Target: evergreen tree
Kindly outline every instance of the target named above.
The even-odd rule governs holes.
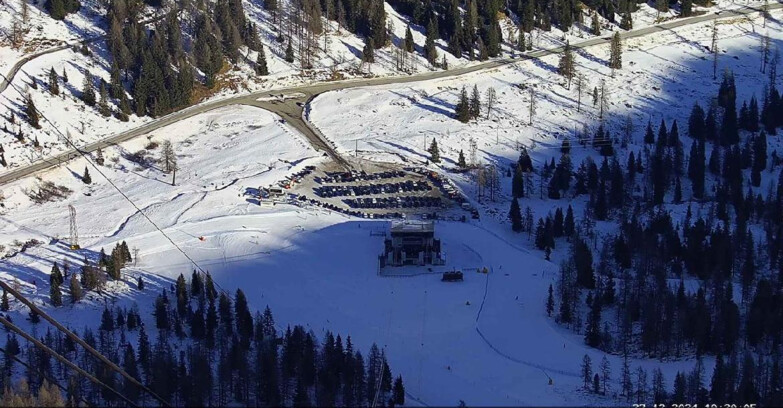
[[[567,81],[567,89],[570,89],[571,80],[576,75],[575,67],[574,56],[569,42],[566,42],[563,53],[560,58],[558,69],[559,74],[565,77]]]
[[[82,289],[81,285],[75,273],[71,274],[69,282],[69,287],[71,303],[75,303],[81,300],[83,296]]]
[[[525,193],[523,172],[521,166],[517,165],[512,178],[512,198],[520,198],[524,197]]]
[[[51,94],[56,96],[60,94],[59,83],[59,79],[53,67],[50,70],[48,79],[49,81],[49,89]]]
[[[480,94],[478,90],[477,85],[474,85],[471,97],[469,104],[469,110],[471,119],[476,119],[479,117],[481,110],[481,105]]]
[[[101,80],[99,91],[100,99],[99,108],[99,112],[102,116],[107,117],[111,115],[111,110],[109,106],[108,96],[108,92],[107,90],[105,81]]]
[[[410,53],[414,52],[415,47],[415,43],[413,37],[410,27],[410,25],[406,26],[406,30],[404,42],[404,50]]]
[[[437,50],[435,46],[435,41],[437,37],[437,31],[435,27],[434,19],[430,19],[429,23],[426,30],[426,36],[424,48],[424,55],[427,60],[430,64],[434,66],[436,64],[438,55]]]
[[[57,307],[62,306],[62,293],[59,284],[55,284],[50,286],[50,299],[53,306]]]
[[[587,389],[592,379],[593,375],[591,358],[586,353],[583,357],[581,365],[581,370],[583,381],[584,387]]]
[[[373,38],[367,38],[365,45],[362,52],[362,62],[367,63],[375,63],[374,52],[375,48],[373,44]]]
[[[65,7],[65,0],[46,0],[45,7],[49,13],[52,18],[56,20],[63,20],[67,14]]]
[[[514,232],[518,232],[522,231],[522,216],[519,204],[517,199],[513,198],[511,202],[511,207],[509,213],[509,218],[511,222],[511,227]]]
[[[32,97],[28,94],[25,99],[26,101],[25,109],[25,113],[31,126],[37,129],[41,129],[41,125],[39,123],[39,116],[38,111],[33,101]]]
[[[440,163],[440,155],[438,145],[434,137],[428,150],[430,154],[430,161],[434,163]]]
[[[4,289],[2,296],[2,298],[0,301],[0,311],[6,312],[10,310],[10,306],[7,293]]]
[[[689,119],[688,128],[688,133],[691,138],[702,141],[705,139],[705,115],[703,110],[698,103],[694,103]]]
[[[260,76],[267,76],[269,73],[268,69],[264,50],[264,46],[259,46],[259,48],[255,66],[256,74]]]
[[[610,54],[609,67],[613,69],[618,69],[622,68],[622,45],[620,36],[619,32],[615,32],[612,38],[610,46]]]
[[[553,293],[553,287],[550,283],[548,291],[548,295],[546,305],[546,311],[548,316],[551,317],[555,305]]]
[[[457,163],[459,168],[463,169],[467,168],[467,164],[466,163],[464,154],[462,150],[461,151],[460,149]]]
[[[81,179],[85,184],[91,184],[91,177],[90,175],[87,167],[85,167],[85,169]]]
[[[470,120],[471,116],[470,108],[470,104],[465,86],[463,85],[460,95],[460,99],[456,105],[455,110],[456,116],[459,121],[466,123]]]
[[[94,106],[96,103],[96,96],[93,84],[93,78],[90,72],[86,70],[84,78],[82,93],[82,100],[89,106]]]
[[[601,34],[601,28],[598,16],[598,13],[594,11],[592,15],[592,21],[591,26],[592,30],[592,34],[596,36],[600,36]]]
[[[398,376],[394,382],[393,397],[392,399],[395,405],[404,405],[405,401],[405,392],[403,383],[402,376]]]
[[[285,52],[284,60],[289,63],[293,63],[294,61],[294,53],[292,45],[290,38],[289,39]]]

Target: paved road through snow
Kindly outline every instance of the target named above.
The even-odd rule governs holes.
[[[199,114],[223,107],[234,105],[248,105],[268,110],[280,116],[305,135],[315,148],[326,153],[339,164],[346,168],[350,167],[348,163],[310,122],[303,115],[308,102],[318,95],[326,92],[361,87],[408,83],[458,76],[495,68],[527,60],[540,58],[562,52],[563,46],[549,49],[535,51],[522,55],[518,58],[503,58],[445,71],[435,71],[401,77],[361,78],[321,83],[271,90],[261,91],[210,101],[189,107],[152,121],[138,127],[103,139],[62,153],[0,175],[0,185],[6,184],[61,164],[79,156],[79,152],[88,153],[126,141]],[[682,26],[762,12],[761,6],[746,6],[738,9],[713,12],[698,16],[670,21],[660,24],[620,33],[623,39],[639,37],[673,29]],[[572,44],[572,48],[584,48],[609,43],[612,36],[603,36]],[[783,3],[769,4],[769,10],[783,8]]]

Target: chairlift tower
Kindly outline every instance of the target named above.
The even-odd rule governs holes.
[[[78,242],[78,230],[76,220],[76,212],[75,208],[71,205],[68,206],[70,217],[70,250],[76,250],[80,249]]]

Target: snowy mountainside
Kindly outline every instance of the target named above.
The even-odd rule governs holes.
[[[0,143],[5,151],[7,165],[0,170],[13,169],[64,150],[69,146],[54,128],[70,136],[77,146],[138,126],[150,119],[130,114],[130,121],[123,122],[112,116],[104,118],[97,107],[88,107],[81,99],[85,72],[92,74],[97,92],[99,80],[111,82],[111,62],[105,41],[96,41],[86,45],[89,55],[81,54],[79,47],[68,48],[34,58],[23,65],[10,86],[0,96],[7,111],[0,120]],[[416,51],[408,57],[405,73],[397,70],[396,48],[404,38],[408,19],[384,3],[388,24],[393,32],[392,43],[376,51],[376,63],[361,64],[361,55],[365,39],[343,29],[339,30],[336,21],[326,21],[324,33],[316,42],[317,48],[312,70],[301,71],[298,57],[292,64],[285,60],[285,42],[278,42],[278,26],[260,0],[242,2],[249,20],[256,26],[266,51],[269,76],[257,76],[254,69],[257,53],[244,47],[243,56],[235,67],[222,71],[221,82],[225,87],[206,93],[212,98],[250,91],[327,80],[337,73],[344,77],[392,75],[435,70],[420,53],[425,41],[424,27],[411,25]],[[27,24],[20,23],[21,2],[9,1],[0,11],[0,28],[7,33],[16,23],[30,28],[23,37],[23,42],[18,48],[6,43],[0,43],[0,69],[7,73],[11,66],[24,57],[29,57],[63,43],[74,44],[81,40],[106,34],[105,9],[100,1],[84,1],[78,13],[68,14],[63,22],[51,19],[40,3],[30,4]],[[533,37],[534,49],[562,45],[565,39],[577,40],[591,37],[589,27],[578,24],[567,36],[555,27],[549,32],[536,30]],[[35,105],[46,117],[39,120],[41,129],[34,129],[25,119],[26,95],[31,97]],[[450,68],[471,63],[464,57],[458,58],[448,53],[446,41],[436,40],[439,55],[445,55]],[[502,46],[507,52],[515,52],[509,40],[517,37],[514,21],[506,16],[501,22],[504,31],[510,34]],[[643,4],[636,13],[636,28],[654,23],[652,8]],[[50,95],[49,89],[49,73],[53,68],[61,83],[59,96]],[[143,14],[146,20],[162,13],[147,7]],[[108,106],[114,113],[120,109],[118,100],[111,97]],[[734,3],[718,2],[716,8],[738,7]],[[283,10],[290,3],[282,1],[280,6]],[[604,29],[612,26],[604,20]],[[293,54],[298,55],[297,46]]]

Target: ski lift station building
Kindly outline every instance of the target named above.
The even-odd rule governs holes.
[[[392,221],[389,232],[384,242],[384,253],[379,257],[380,267],[391,266],[416,265],[443,265],[445,261],[442,252],[441,241],[435,238],[435,223],[431,221],[409,221]]]

